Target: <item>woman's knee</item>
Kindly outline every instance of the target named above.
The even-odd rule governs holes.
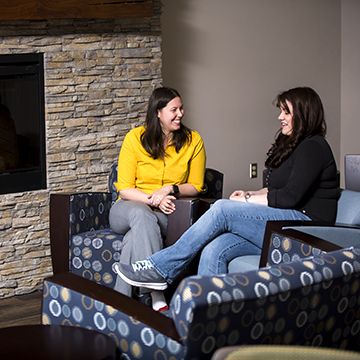
[[[243,208],[247,206],[249,204],[241,202],[228,199],[219,199],[212,205],[210,209],[213,209],[213,211],[218,211],[225,212],[228,210],[233,211],[234,209],[237,211],[241,212]]]
[[[210,210],[220,209],[226,206],[227,204],[230,200],[226,199],[220,199],[215,202],[215,203],[211,205]]]
[[[144,203],[139,201],[131,201],[123,200],[117,202],[111,207],[110,211],[110,215],[115,216],[113,217],[118,216],[128,218],[132,216],[137,216],[145,214],[149,214],[153,215],[150,207]]]
[[[222,213],[223,213],[224,209],[228,206],[228,202],[231,200],[224,199],[220,199],[215,202],[215,203],[211,205],[210,209],[206,212],[208,216],[213,216],[211,217],[217,216]]]
[[[110,210],[109,219],[110,225],[112,229],[116,232],[121,234],[125,234],[135,223],[139,223],[145,226],[149,221],[153,221],[157,222],[157,219],[153,212],[149,206],[139,201],[132,201],[120,200],[114,204]]]

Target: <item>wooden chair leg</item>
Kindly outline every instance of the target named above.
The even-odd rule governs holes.
[[[50,194],[50,232],[53,273],[57,274],[69,272],[69,230],[70,208],[70,194]]]

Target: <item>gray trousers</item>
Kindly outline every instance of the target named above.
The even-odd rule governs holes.
[[[155,211],[149,206],[139,201],[135,201],[119,200],[111,207],[109,216],[110,226],[114,232],[124,236],[123,241],[120,258],[120,262],[124,264],[129,264],[139,260],[144,260],[156,252],[163,248],[163,237],[166,236],[167,228],[167,215],[161,212]],[[132,296],[132,287],[117,276],[116,283],[113,289],[128,296]],[[144,291],[139,292],[150,292],[144,288]]]

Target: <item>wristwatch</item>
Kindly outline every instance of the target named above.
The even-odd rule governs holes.
[[[251,196],[250,192],[249,194],[248,192],[245,196],[245,201],[248,202],[248,200]]]
[[[177,196],[179,193],[179,187],[176,185],[172,185],[173,189],[172,195],[173,194],[175,196]]]

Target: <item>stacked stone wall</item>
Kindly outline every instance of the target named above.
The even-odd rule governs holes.
[[[125,135],[130,129],[144,123],[147,102],[153,89],[161,85],[161,46],[160,1],[154,1],[154,15],[152,19],[138,20],[86,20],[0,21],[0,54],[44,52],[47,186],[46,190],[0,195],[0,298],[27,293],[41,288],[43,278],[52,274],[49,232],[49,194],[56,192],[74,192],[107,191],[107,180],[110,166],[117,161],[119,151]]]

